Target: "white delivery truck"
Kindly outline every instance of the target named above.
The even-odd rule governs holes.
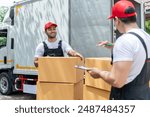
[[[33,62],[34,58],[35,49],[38,43],[39,43],[46,39],[46,36],[44,32],[44,24],[50,21],[57,23],[58,27],[57,26],[58,34],[58,38],[67,42],[70,43],[73,48],[78,51],[86,57],[95,57],[110,56],[110,51],[104,48],[99,48],[95,45],[100,41],[106,40],[111,41],[114,39],[114,35],[113,22],[106,19],[111,13],[111,5],[118,0],[25,0],[22,2],[18,2],[14,5],[4,10],[7,11],[2,23],[0,23],[0,91],[3,95],[7,95],[16,90],[22,91],[28,93],[36,94],[36,82],[38,78],[38,74],[37,70],[34,66]],[[138,22],[141,26],[141,4],[135,1],[133,1],[137,8],[138,16]]]

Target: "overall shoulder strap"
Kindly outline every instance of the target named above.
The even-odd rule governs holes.
[[[44,46],[44,50],[47,50],[48,48],[47,44],[43,41]]]
[[[137,38],[138,36],[138,38],[141,42],[145,50],[146,54],[146,60],[148,57],[148,53],[146,45],[144,41],[141,36],[140,37],[137,33],[133,32],[129,32],[127,33],[132,34],[136,36]]]
[[[58,44],[58,47],[62,47],[62,40],[60,40]]]

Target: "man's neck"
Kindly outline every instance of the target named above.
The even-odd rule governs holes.
[[[138,25],[136,23],[132,23],[128,25],[125,25],[125,32],[127,33],[129,30],[134,29],[139,29]]]
[[[54,38],[48,38],[48,41],[50,42],[54,42],[58,39]]]

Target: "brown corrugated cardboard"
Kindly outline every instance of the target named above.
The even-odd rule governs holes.
[[[84,85],[83,92],[83,100],[108,100],[109,98],[110,92],[105,90],[103,90],[96,88]]]
[[[37,100],[82,100],[83,98],[83,80],[80,81],[80,82],[73,84],[74,83],[68,84],[70,83],[66,84],[68,83],[55,83],[37,82],[37,89],[36,87],[37,95]]]
[[[86,58],[85,61],[85,66],[88,67],[94,67],[98,68],[102,70],[110,71],[112,66],[111,67],[110,61],[111,63],[111,59],[109,58]],[[111,87],[110,85],[103,80],[99,78],[100,79],[96,79],[92,78],[86,71],[85,76],[85,85],[90,86],[101,89],[105,90],[110,91]]]
[[[73,66],[78,65],[83,65],[84,63],[85,62],[78,57],[40,57],[38,61],[39,65],[38,70],[39,72],[39,76],[38,81],[43,82],[57,82],[72,83],[76,83],[83,79],[84,71],[79,69],[77,69]]]

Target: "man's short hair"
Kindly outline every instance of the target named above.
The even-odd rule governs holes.
[[[136,16],[131,16],[133,17],[123,18],[117,18],[119,19],[125,24],[135,23],[137,20]]]

